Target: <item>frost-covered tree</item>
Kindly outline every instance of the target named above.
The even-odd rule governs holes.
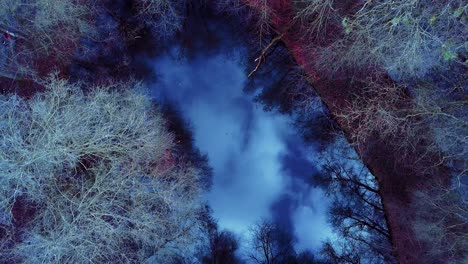
[[[344,67],[359,68],[366,72],[373,71],[376,67],[383,69],[396,79],[405,79],[424,76],[438,68],[444,68],[451,63],[460,64],[465,63],[467,37],[467,5],[465,1],[455,0],[432,1],[428,0],[399,0],[395,1],[379,0],[377,1],[355,1],[356,8],[340,9],[340,1],[319,1],[323,2],[336,2],[330,4],[330,9],[336,8],[334,14],[341,13],[338,19],[335,19],[335,31],[341,32],[336,40],[322,50],[324,57],[315,61],[330,69],[337,67]],[[326,21],[329,13],[318,10],[315,14],[319,21]],[[313,29],[317,27],[316,19],[303,27]],[[299,10],[297,14],[301,16],[307,9]],[[316,34],[324,33],[320,31]]]
[[[85,37],[92,38],[95,32],[92,21],[93,1],[63,0],[38,0],[34,1],[26,0],[0,0],[0,31],[8,37],[4,39],[5,43],[0,50],[0,74],[5,77],[18,79],[29,77],[39,71],[43,71],[45,66],[55,63],[60,64],[70,59],[79,45],[81,38]]]
[[[78,86],[52,76],[43,83],[46,90],[27,101],[15,95],[9,95],[0,97],[0,189],[0,228],[5,231],[0,243],[0,259],[9,259],[25,263],[84,263],[111,262],[128,263],[165,260],[173,258],[190,260],[194,258],[197,245],[205,240],[200,230],[199,212],[202,207],[199,170],[175,156],[172,151],[174,144],[173,137],[167,130],[161,113],[142,92],[141,84],[135,83],[126,83],[94,88],[86,93]]]
[[[185,16],[186,0],[136,0],[135,3],[137,14],[137,19],[144,25],[148,26],[154,32],[156,36],[164,38],[171,36],[177,31],[181,29],[182,27]]]

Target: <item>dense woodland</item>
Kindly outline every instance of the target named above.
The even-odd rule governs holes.
[[[0,49],[0,263],[260,263],[264,264],[349,263],[468,263],[468,169],[467,2],[461,0],[184,0],[0,0],[0,26],[2,42]],[[328,215],[338,239],[324,242],[320,252],[295,252],[293,236],[267,218],[250,227],[250,240],[243,255],[240,251],[240,239],[234,234],[219,227],[202,195],[210,189],[212,173],[206,156],[195,147],[189,127],[175,109],[150,99],[145,93],[145,80],[149,70],[140,58],[164,53],[175,38],[189,45],[182,32],[192,29],[190,17],[202,13],[229,20],[249,46],[246,92],[257,93],[256,99],[268,111],[276,111],[293,117],[297,131],[309,142],[319,142],[321,147],[319,169],[310,181],[325,190],[332,201]]]

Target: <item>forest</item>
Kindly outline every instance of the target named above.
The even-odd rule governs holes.
[[[413,264],[468,264],[468,2],[459,0],[0,0],[0,263],[283,264]]]

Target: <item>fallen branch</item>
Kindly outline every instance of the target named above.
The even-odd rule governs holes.
[[[285,33],[283,31],[283,33],[279,35],[272,39],[268,45],[263,49],[261,53],[254,61],[257,62],[256,67],[249,73],[248,78],[250,78],[259,68],[266,58],[266,53],[274,44],[280,40],[281,40]]]

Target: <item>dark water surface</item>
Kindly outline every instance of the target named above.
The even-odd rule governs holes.
[[[327,201],[322,190],[312,187],[310,177],[316,170],[314,166],[316,151],[313,147],[307,146],[293,128],[291,117],[274,112],[265,112],[260,104],[254,102],[254,94],[247,94],[243,91],[247,84],[247,74],[251,65],[247,63],[251,42],[234,21],[220,18],[206,10],[194,8],[190,13],[183,33],[178,35],[176,42],[169,44],[165,51],[147,62],[153,67],[156,79],[151,85],[152,95],[159,100],[170,103],[180,111],[185,119],[190,123],[194,136],[195,144],[203,153],[207,153],[210,165],[213,169],[213,187],[206,197],[221,228],[229,229],[244,239],[248,239],[248,229],[256,222],[263,218],[271,219],[293,233],[297,239],[296,250],[317,250],[330,233],[325,214]],[[256,80],[255,85],[262,85],[262,80]]]

